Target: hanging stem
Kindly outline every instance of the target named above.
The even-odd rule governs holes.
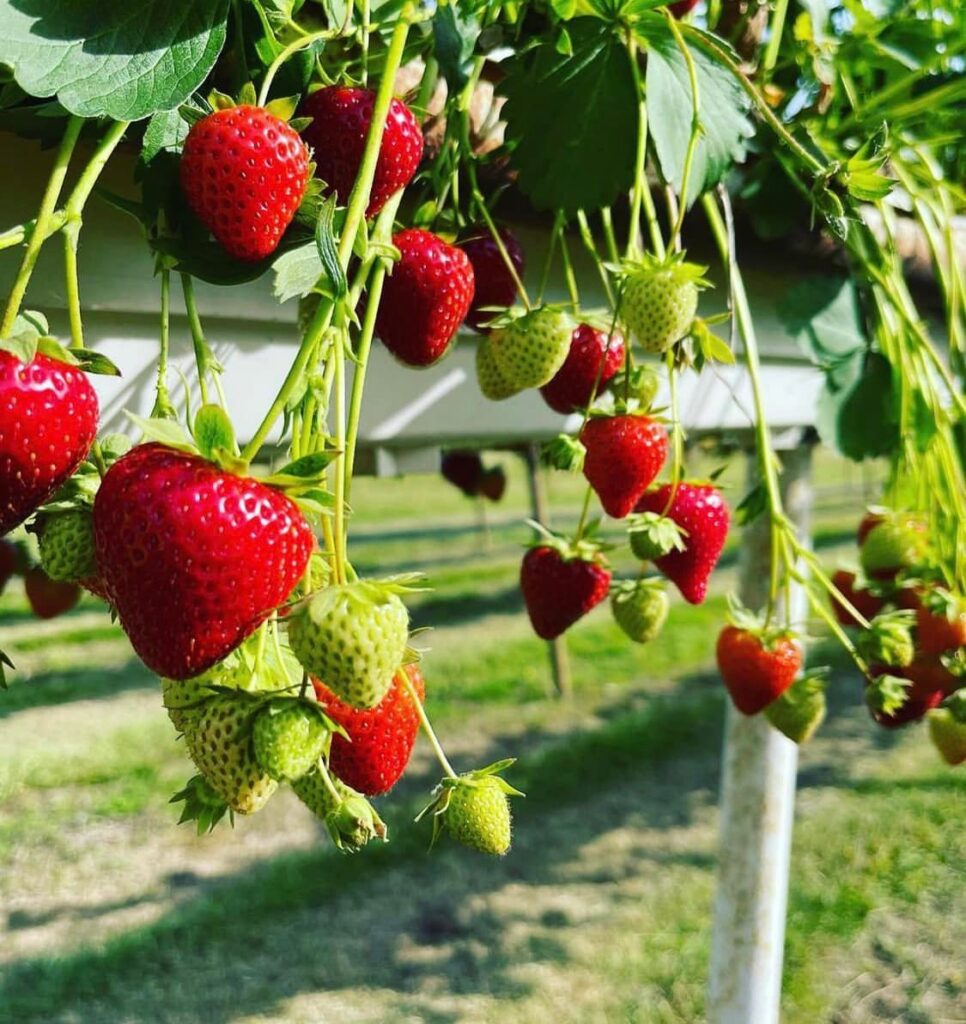
[[[566,226],[564,222],[561,226],[560,242],[561,246],[561,254],[565,279],[574,314],[579,314],[580,306],[579,293],[575,276],[572,265],[567,241],[565,233]]]
[[[175,416],[167,385],[170,333],[170,270],[163,266],[160,271],[161,294],[160,301],[160,346],[156,387],[156,396],[152,416],[167,418]]]
[[[266,104],[270,88],[279,69],[293,54],[319,40],[331,38],[336,34],[331,30],[317,32],[298,38],[283,49],[269,67],[263,80],[258,96],[257,104],[263,108]]]
[[[582,210],[578,210],[577,217],[581,239],[586,251],[593,261],[599,273],[609,304],[613,306],[614,296],[609,277],[598,252],[586,213]]]
[[[768,25],[769,39],[762,62],[760,73],[762,80],[767,81],[776,64],[782,41],[783,33],[788,7],[788,0],[776,0],[774,11]]]
[[[335,440],[336,448],[341,454],[338,459],[335,475],[334,549],[334,569],[337,582],[346,582],[345,562],[346,540],[345,507],[347,483],[345,385],[345,369],[347,337],[344,331],[340,330],[335,340],[333,355],[335,370],[335,406],[334,410],[335,422]],[[344,314],[339,317],[340,322],[344,322]]]
[[[83,119],[73,116],[69,121],[57,152],[54,163],[23,258],[17,275],[11,289],[0,329],[0,337],[5,337],[9,334],[20,308],[43,243],[48,236],[49,225],[66,176],[71,156],[83,125]]]
[[[192,279],[188,273],[180,273],[184,300],[195,356],[200,395],[202,404],[208,404],[207,376],[210,368],[210,361],[209,354],[196,304]]]
[[[438,761],[447,777],[454,779],[458,777],[451,765],[438,739],[426,713],[422,703],[405,670],[401,670],[399,675],[408,694],[413,702],[420,720],[421,727],[429,742]]]

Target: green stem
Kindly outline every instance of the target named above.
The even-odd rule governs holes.
[[[207,376],[209,371],[209,360],[208,349],[197,308],[193,287],[193,281],[188,273],[180,273],[185,307],[189,324],[189,328],[192,339],[196,364],[200,395],[202,404],[208,404]]]
[[[343,797],[336,788],[323,758],[319,758],[317,768],[322,782],[336,806],[341,805],[343,801]]]
[[[71,338],[71,347],[80,349],[84,347],[82,315],[80,297],[77,252],[80,220],[71,220],[65,226],[63,233],[65,280],[65,290]]]
[[[658,256],[664,257],[665,251],[654,205],[646,175],[646,158],[648,127],[648,117],[644,86],[640,73],[636,44],[631,40],[626,44],[638,99],[638,127],[636,144],[634,181],[631,199],[630,220],[627,245],[625,254],[629,259],[640,253],[640,219],[642,206],[647,221],[652,247]]]
[[[619,262],[619,250],[617,244],[610,207],[602,207],[600,213],[607,251],[609,260],[613,263]]]
[[[49,224],[65,180],[71,156],[83,125],[83,119],[73,116],[69,121],[57,152],[52,170],[36,217],[34,230],[31,234],[17,275],[11,289],[0,329],[0,337],[8,336],[18,314],[43,243],[48,236]]]
[[[763,80],[767,81],[772,71],[776,65],[781,46],[788,7],[788,0],[777,0],[768,26],[769,34],[769,39],[761,66],[761,76]]]
[[[335,502],[334,521],[335,559],[334,565],[337,582],[345,582],[346,531],[345,512],[347,472],[345,390],[345,367],[346,355],[345,350],[348,340],[343,330],[339,331],[334,343],[335,393],[335,447],[341,454],[338,458],[335,473]],[[344,316],[337,313],[337,319],[344,323]]]
[[[447,757],[438,739],[426,713],[423,704],[415,690],[406,672],[402,669],[400,677],[404,686],[413,702],[420,720],[421,727],[428,740],[437,759],[447,777],[454,779],[458,777]]]
[[[586,251],[593,261],[599,273],[603,287],[607,296],[608,304],[613,306],[614,298],[611,282],[598,252],[586,213],[582,210],[578,210],[577,217],[581,239]]]
[[[156,398],[152,415],[166,418],[175,416],[167,386],[168,364],[170,336],[170,270],[163,266],[160,271],[161,294],[160,301],[160,346],[156,386]]]
[[[591,502],[594,492],[592,487],[589,484],[585,492],[580,517],[576,529],[574,537],[575,546],[581,539],[585,531]]]
[[[416,98],[413,105],[416,111],[423,115],[426,111],[435,91],[438,80],[439,66],[435,56],[431,55],[425,61],[424,71]]]
[[[269,67],[264,78],[258,95],[257,103],[261,108],[266,105],[270,88],[279,69],[293,54],[319,40],[333,37],[334,33],[330,30],[324,30],[300,37],[291,43],[282,50]]]
[[[560,238],[562,259],[565,279],[574,314],[579,314],[580,308],[579,292],[570,256],[566,235],[566,224],[563,223]]]

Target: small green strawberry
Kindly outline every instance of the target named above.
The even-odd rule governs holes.
[[[253,729],[253,740],[256,759],[267,774],[278,781],[297,780],[311,771],[324,751],[330,733],[327,719],[319,707],[297,698],[275,699],[257,713]]]
[[[78,508],[62,511],[43,514],[39,532],[39,550],[42,567],[51,579],[64,582],[76,582],[97,576],[94,552],[93,522],[90,508]]]
[[[355,852],[363,848],[373,838],[387,840],[387,827],[376,811],[364,796],[347,786],[322,767],[292,783],[292,788],[300,800],[319,818],[324,822],[336,847],[345,852]]]
[[[409,615],[398,593],[409,589],[402,582],[388,581],[359,581],[332,586],[312,596],[292,613],[288,621],[289,639],[293,652],[309,674],[324,681],[331,691],[348,704],[362,708],[373,707],[381,701],[390,687],[395,673],[403,663],[407,648]]]
[[[257,764],[252,747],[252,724],[254,715],[261,704],[247,694],[217,694],[205,703],[197,720],[186,722],[185,738],[190,756],[212,789],[221,796],[231,809],[242,814],[251,814],[261,809],[275,792],[278,784]]]
[[[490,336],[491,349],[496,368],[508,386],[517,390],[540,387],[552,380],[567,358],[574,325],[569,316],[559,310],[548,307],[540,307],[513,320],[506,326],[496,330]]]
[[[649,642],[659,635],[667,618],[669,610],[669,599],[662,581],[655,579],[641,579],[633,581],[625,581],[614,586],[611,593],[611,609],[615,620],[626,635],[633,641],[639,643]]]
[[[478,382],[482,395],[492,401],[500,401],[511,397],[521,390],[509,384],[497,366],[489,338],[483,338],[477,343],[476,358],[476,369]]]
[[[643,512],[628,518],[628,535],[633,555],[642,561],[650,561],[664,556],[675,550],[680,551],[686,550],[685,538],[688,534],[686,530],[669,517],[653,512]]]
[[[966,691],[962,690],[955,694],[946,705],[930,710],[927,715],[930,737],[943,758],[949,764],[953,766],[966,762]]]
[[[877,579],[892,579],[899,571],[916,567],[924,561],[928,551],[928,537],[925,525],[919,517],[906,513],[893,513],[873,526],[865,535],[860,548],[860,562],[867,576]]]
[[[652,353],[663,353],[690,332],[697,308],[699,291],[709,285],[703,276],[707,268],[684,262],[684,253],[679,253],[662,260],[648,256],[630,268],[626,276],[621,305],[621,313],[630,332],[643,350]]]
[[[179,732],[184,732],[189,723],[198,719],[207,701],[216,695],[218,691],[228,689],[254,692],[264,689],[281,688],[286,682],[274,664],[263,663],[261,673],[256,673],[239,649],[205,672],[185,680],[160,679],[163,704],[172,723]]]
[[[824,720],[826,713],[825,682],[818,674],[812,673],[799,679],[787,690],[765,708],[764,714],[773,727],[797,744],[803,744],[809,740]]]

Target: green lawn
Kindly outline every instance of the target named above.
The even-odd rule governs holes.
[[[715,809],[724,699],[712,668],[713,645],[733,576],[733,549],[724,562],[713,598],[697,610],[676,601],[663,636],[646,648],[628,646],[602,607],[568,634],[575,693],[569,702],[551,699],[546,649],[529,631],[515,583],[526,512],[523,476],[510,459],[510,488],[485,545],[471,504],[433,479],[358,482],[353,498],[359,529],[352,556],[368,572],[423,568],[435,588],[413,601],[414,622],[435,627],[423,636],[429,709],[458,769],[512,754],[520,757],[510,776],[528,795],[516,804],[514,849],[505,860],[483,860],[446,843],[429,856],[426,827],[411,822],[437,775],[422,744],[406,779],[382,806],[392,842],[355,857],[337,856],[303,807],[284,792],[260,815],[201,838],[180,827],[167,800],[191,771],[160,705],[156,681],[132,659],[124,638],[92,600],[52,624],[33,623],[15,587],[0,599],[0,634],[21,670],[0,702],[0,1022],[364,1022],[374,1024],[701,1022],[715,860]],[[874,1021],[943,1022],[960,1019],[966,913],[962,780],[938,761],[921,730],[874,732],[857,700],[861,687],[830,648],[814,655],[836,666],[830,722],[803,755],[796,827],[783,1013],[787,1024],[863,1024]],[[848,538],[863,498],[841,491],[849,482],[841,463],[823,461],[817,535],[827,547]],[[553,482],[568,516],[576,514],[579,487],[559,477]],[[616,557],[619,572],[634,568],[624,555]]]

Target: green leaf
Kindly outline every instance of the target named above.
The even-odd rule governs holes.
[[[816,427],[823,442],[854,461],[890,454],[899,446],[899,411],[892,367],[888,360],[879,353],[855,352],[845,363],[838,365],[836,374],[827,376],[825,388],[819,398],[816,421]]]
[[[452,0],[447,4],[438,7],[432,21],[434,45],[434,51],[440,70],[452,92],[457,92],[467,84],[472,64],[472,56],[480,31],[480,24],[472,10],[462,14],[458,1]]]
[[[329,450],[312,453],[302,457],[282,467],[272,474],[272,477],[285,476],[303,479],[316,479],[334,459],[339,455],[338,451]]]
[[[687,198],[688,207],[700,195],[722,181],[732,166],[745,160],[747,141],[755,132],[748,116],[749,101],[729,70],[704,51],[688,46],[695,65],[701,130],[691,169]],[[680,195],[693,110],[693,99],[686,61],[663,17],[649,15],[640,21],[639,35],[647,47],[646,88],[649,130],[663,175]]]
[[[277,257],[272,266],[274,277],[273,293],[280,303],[296,297],[300,298],[310,294],[324,274],[324,269],[320,260],[318,248],[315,242],[309,242]]]
[[[776,304],[779,319],[804,352],[816,365],[827,368],[864,350],[867,344],[859,312],[858,297],[855,287],[849,277],[829,276],[806,277],[790,287]]]
[[[189,122],[182,114],[183,106],[173,109],[156,113],[151,117],[146,128],[142,142],[141,159],[143,163],[148,163],[163,150],[180,151],[190,128]]]
[[[574,56],[564,56],[547,44],[509,60],[508,75],[501,88],[508,100],[502,112],[507,122],[507,138],[512,150],[511,160],[519,172],[519,187],[540,208],[561,209],[568,213],[608,205],[632,185],[637,131],[637,96],[628,54],[612,27],[593,18],[578,18],[567,24]]]
[[[135,121],[178,106],[200,86],[213,67],[225,41],[229,0],[141,0],[137,3],[86,2],[57,3],[21,0],[0,5],[0,62],[10,65],[18,84],[31,96],[43,98],[55,96],[68,111],[82,117],[108,117],[120,121]]]
[[[767,490],[763,484],[759,483],[749,491],[737,507],[735,511],[735,520],[740,526],[745,526],[752,522],[765,512],[768,507],[768,497]]]
[[[185,451],[195,451],[194,447],[181,425],[173,421],[156,418],[143,418],[127,410],[125,415],[141,430],[146,441],[155,441]]]
[[[102,354],[91,350],[72,348],[69,353],[74,356],[85,372],[100,375],[120,377],[122,373],[118,368],[109,358]]]
[[[234,453],[237,449],[234,428],[226,412],[219,405],[207,404],[200,408],[195,418],[193,430],[194,438],[199,450],[204,457],[210,459],[220,452]]]

